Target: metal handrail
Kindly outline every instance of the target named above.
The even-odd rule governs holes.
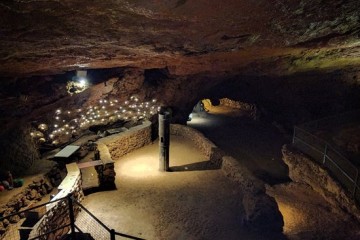
[[[10,214],[9,215],[0,217],[0,221],[2,221],[4,219],[17,215],[19,215],[26,212],[39,208],[43,206],[57,202],[63,200],[64,200],[68,197],[64,197],[62,198],[56,199],[56,200],[41,204],[27,209],[22,211]]]
[[[315,135],[308,132],[308,131],[297,126],[294,126],[293,140],[293,144],[298,141],[310,148],[322,154],[323,156],[323,160],[322,165],[326,166],[325,165],[326,159],[328,159],[332,164],[334,166],[349,180],[354,184],[352,191],[352,197],[355,198],[356,192],[359,187],[358,184],[359,173],[359,169],[349,160],[332,147],[331,144]],[[328,154],[328,149],[329,149],[335,153],[338,157],[344,160],[347,165],[356,170],[356,172],[355,179],[349,175],[347,171],[342,168],[336,161],[335,159],[331,158]],[[320,143],[325,144],[325,150],[323,151],[315,147],[306,141],[306,139],[303,139],[298,136],[300,135],[296,133],[299,132],[299,131],[314,138],[316,142]],[[339,179],[338,179],[342,184],[346,184]],[[350,188],[349,191],[351,192]]]
[[[111,229],[108,227],[96,217],[87,209],[81,204],[69,195],[68,196],[35,206],[28,209],[1,217],[0,220],[6,219],[16,215],[30,211],[52,203],[55,203],[64,200],[70,201],[74,204],[76,204],[83,210],[88,214],[102,227],[109,233],[110,237],[111,240],[115,240],[116,235],[130,239],[139,240],[143,240],[145,239],[117,232],[113,229]],[[61,229],[67,228],[68,227],[72,228],[70,232],[73,235],[74,239],[76,238],[75,233],[75,229],[79,231],[80,232],[82,232],[80,228],[75,224],[75,219],[70,216],[74,214],[72,211],[69,211],[70,221],[70,223],[56,228],[35,237],[30,238],[29,240],[41,239],[42,238],[48,235]],[[70,210],[72,204],[68,204],[69,210]]]

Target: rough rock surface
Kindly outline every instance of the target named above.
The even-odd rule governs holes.
[[[30,207],[31,204],[36,202],[42,199],[46,195],[52,191],[53,186],[50,182],[48,177],[44,176],[36,179],[30,184],[25,187],[23,191],[17,194],[8,202],[4,205],[0,207],[0,216],[5,217],[8,215],[24,210]],[[0,240],[5,236],[1,234],[3,234],[7,231],[9,224],[13,224],[19,222],[21,218],[26,217],[23,215],[15,215],[11,217],[0,220]]]
[[[332,0],[326,2],[305,0],[289,2],[284,0],[266,1],[229,1],[224,2],[200,0],[195,2],[186,0],[154,1],[139,0],[135,1],[105,1],[84,2],[70,1],[3,1],[0,6],[1,16],[1,72],[12,75],[23,74],[58,72],[79,67],[100,68],[116,66],[140,66],[148,68],[158,68],[168,66],[172,73],[187,74],[206,70],[217,71],[232,70],[236,66],[244,66],[256,60],[260,65],[276,61],[279,69],[291,72],[293,67],[302,69],[304,66],[292,62],[305,60],[309,62],[324,64],[330,57],[335,63],[340,55],[345,62],[355,64],[355,52],[360,50],[357,43],[359,14],[359,2],[355,0],[347,1]],[[315,46],[324,47],[318,50],[310,49]],[[324,60],[319,52],[328,55]]]
[[[343,211],[347,212],[355,217],[360,221],[360,212],[356,205],[354,201],[350,196],[348,192],[344,190],[344,188],[340,186],[340,184],[330,176],[328,172],[306,156],[287,146],[284,146],[282,150],[284,162],[288,165],[289,169],[289,176],[294,182],[303,183],[309,185],[312,189],[320,194],[327,201],[333,206],[334,206],[334,210]]]

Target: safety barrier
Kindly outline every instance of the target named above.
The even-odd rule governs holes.
[[[344,188],[348,190],[351,195],[356,201],[358,203],[360,203],[359,178],[359,169],[347,158],[327,142],[314,135],[302,128],[295,126],[293,136],[293,145],[304,153],[310,156],[318,163],[328,170],[333,177],[334,177],[342,184]]]

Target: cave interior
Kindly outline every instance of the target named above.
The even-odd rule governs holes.
[[[255,151],[275,152],[281,162],[281,147],[285,144],[291,145],[295,127],[317,120],[336,116],[336,122],[319,128],[313,133],[336,146],[357,168],[360,164],[360,147],[358,113],[355,123],[348,124],[347,114],[357,112],[360,107],[360,2],[356,0],[343,1],[339,0],[257,1],[188,1],[184,0],[150,1],[141,0],[131,1],[3,1],[0,5],[0,87],[0,169],[10,170],[14,176],[24,177],[30,167],[38,165],[38,161],[55,149],[63,148],[89,133],[103,137],[111,130],[119,132],[142,124],[147,119],[155,126],[152,135],[152,140],[156,141],[157,112],[163,107],[171,111],[171,123],[185,125],[195,128],[234,157],[241,152],[240,148],[251,148]],[[250,108],[249,115],[216,113],[212,119],[214,123],[207,126],[195,120],[200,117],[197,109],[190,120],[189,116],[201,101],[210,114],[223,106],[221,99],[229,99]],[[267,185],[290,184],[288,170],[282,165],[284,174],[271,175],[276,170],[256,169],[250,161],[247,166],[252,173]],[[258,136],[268,134],[262,142],[238,143],[237,138],[247,138],[246,134]],[[226,127],[217,125],[216,120],[231,117]],[[297,235],[317,239],[319,233],[312,231],[310,235]],[[325,235],[327,239],[341,239],[331,235]],[[299,239],[295,235],[285,236],[291,239]],[[224,136],[217,132],[215,128],[222,129]],[[264,162],[264,168],[274,166]],[[243,113],[249,109],[239,108]]]

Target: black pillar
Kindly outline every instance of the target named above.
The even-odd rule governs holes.
[[[160,153],[159,158],[159,170],[162,171],[168,171],[169,169],[169,155],[170,135],[170,119],[171,117],[169,112],[165,110],[161,110],[159,114],[159,149]]]

